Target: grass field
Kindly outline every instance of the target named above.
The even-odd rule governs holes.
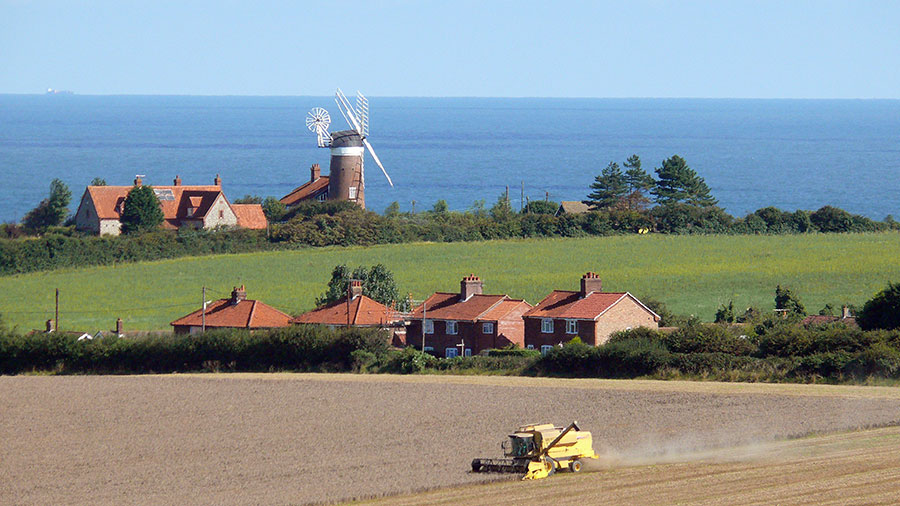
[[[383,504],[457,503],[466,504],[660,504],[692,502],[744,504],[787,504],[798,498],[844,499],[899,496],[898,430],[845,432],[900,422],[900,389],[880,387],[553,379],[547,378],[234,373],[122,376],[0,376],[3,411],[0,428],[0,504],[307,504],[416,493],[406,497],[393,497]],[[594,448],[603,458],[586,466],[603,471],[578,475],[562,474],[534,483],[519,482],[514,475],[469,473],[472,458],[500,456],[500,443],[518,424],[544,422],[564,424],[574,420],[594,435]],[[822,438],[784,439],[811,434],[834,434]],[[449,488],[486,482],[501,482],[483,487]]]
[[[6,324],[25,330],[41,327],[53,314],[55,288],[60,288],[60,329],[93,331],[111,328],[117,316],[123,319],[127,330],[168,329],[168,322],[200,307],[202,286],[208,286],[208,299],[227,297],[233,285],[246,284],[249,298],[259,299],[292,314],[312,308],[315,297],[323,292],[333,266],[342,262],[354,266],[382,263],[392,270],[401,288],[420,300],[433,291],[457,291],[459,278],[472,272],[484,278],[486,293],[505,293],[535,303],[553,289],[577,289],[580,275],[589,270],[600,273],[607,291],[626,291],[664,301],[676,313],[696,315],[710,321],[718,305],[733,300],[737,309],[753,306],[772,309],[775,285],[791,286],[812,313],[827,304],[862,303],[892,280],[900,282],[900,233],[781,236],[624,236],[593,238],[495,241],[467,243],[423,243],[343,248],[334,247],[302,250],[201,257],[0,277],[0,314]]]

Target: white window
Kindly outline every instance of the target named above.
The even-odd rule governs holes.
[[[427,319],[426,318],[423,322],[424,330],[426,334],[433,334],[434,332],[434,324],[433,320]]]
[[[549,318],[543,318],[541,322],[541,329],[542,333],[553,333],[554,331],[553,319]]]
[[[494,327],[493,322],[484,322],[483,325],[482,330],[483,334],[492,334],[494,329]]]
[[[542,345],[541,348],[541,353],[542,355],[546,355],[553,347],[552,345]]]
[[[533,350],[534,349],[534,345],[530,344],[525,347],[530,350]]]
[[[566,322],[566,333],[569,334],[576,334],[577,332],[577,320],[571,319],[567,319]]]
[[[327,193],[320,193],[316,198],[319,202],[323,202],[326,201],[327,197]]]
[[[448,358],[454,358],[458,356],[458,351],[456,347],[449,347],[445,349],[445,357]]]
[[[425,352],[433,352],[434,350],[435,349],[431,346],[425,346],[424,349]]]
[[[348,198],[352,200],[357,198],[358,187],[349,187],[349,193]]]
[[[450,335],[454,335],[458,334],[458,326],[456,321],[447,321],[446,324],[446,334]]]
[[[464,356],[469,357],[473,356],[472,355],[472,349],[470,348],[465,348],[464,355]]]

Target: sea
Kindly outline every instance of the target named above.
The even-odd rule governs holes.
[[[483,201],[487,208],[508,191],[513,208],[534,199],[582,200],[594,178],[611,160],[621,164],[631,154],[638,154],[650,174],[665,159],[677,153],[706,181],[723,209],[738,217],[768,205],[791,211],[832,205],[879,220],[890,214],[900,217],[900,100],[611,99],[575,98],[424,98],[370,97],[370,141],[393,181],[393,188],[367,154],[365,174],[367,208],[380,212],[395,200],[403,210],[426,211],[442,198],[454,210],[466,210]],[[332,131],[348,128],[332,97],[288,96],[99,96],[75,95],[0,95],[0,222],[16,222],[48,194],[51,180],[58,177],[71,188],[73,213],[86,187],[97,176],[116,186],[130,184],[139,173],[148,184],[169,185],[177,174],[185,184],[210,184],[219,173],[227,197],[232,201],[245,195],[281,197],[308,180],[310,164],[319,163],[326,174],[330,150],[317,147],[315,134],[306,128],[307,113],[316,106],[330,111]]]

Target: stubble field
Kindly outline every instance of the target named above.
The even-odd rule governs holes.
[[[807,434],[849,430],[900,423],[900,393],[891,388],[545,379],[536,378],[414,377],[290,374],[44,377],[0,377],[0,396],[4,403],[0,431],[0,504],[101,504],[154,503],[178,504],[322,503],[415,492],[510,478],[502,475],[468,474],[470,460],[477,456],[499,456],[499,442],[519,423],[550,421],[561,425],[574,419],[595,435],[595,447],[612,469],[584,476],[594,479],[638,466],[680,461],[703,450],[751,445]],[[572,476],[557,476],[549,483],[571,483]]]

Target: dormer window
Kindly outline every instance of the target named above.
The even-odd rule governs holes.
[[[186,216],[190,218],[191,217],[193,217],[196,210],[196,208],[194,207],[188,207],[186,211]]]

